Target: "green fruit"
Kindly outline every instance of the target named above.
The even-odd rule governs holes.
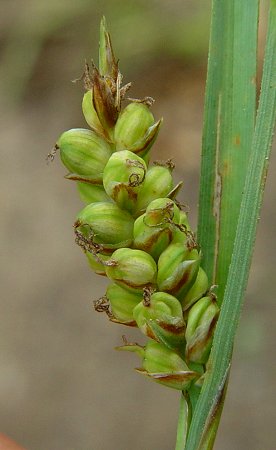
[[[165,198],[160,198],[152,201],[148,206],[144,214],[136,219],[133,232],[134,238],[133,246],[139,249],[148,252],[156,261],[161,254],[167,247],[174,237],[174,233],[178,231],[175,225],[179,223],[179,210],[172,200]]]
[[[126,149],[135,153],[142,157],[145,157],[153,144],[158,134],[162,120],[161,120],[154,124],[154,118],[147,105],[146,105],[141,102],[133,102],[128,105],[120,114],[114,129],[114,139],[117,151],[124,150]]]
[[[195,303],[191,308],[188,315],[186,332],[185,335],[187,343],[185,353],[187,360],[196,363],[204,364],[207,362],[212,344],[213,336],[219,313],[219,308],[214,297],[211,295],[202,298]]]
[[[200,376],[198,372],[191,371],[184,361],[177,352],[170,349],[161,343],[149,340],[144,348],[136,344],[127,344],[116,348],[119,350],[134,352],[138,354],[142,359],[142,367],[136,370],[140,373],[148,377],[152,380],[158,383],[177,390],[185,390],[189,388],[192,381]]]
[[[136,211],[139,215],[139,212],[143,212],[152,201],[156,199],[166,197],[171,190],[173,186],[173,181],[170,169],[166,167],[162,166],[155,165],[148,170],[146,174],[145,179],[142,185],[139,190],[136,205]]]
[[[112,153],[110,146],[106,141],[93,131],[84,129],[72,129],[63,133],[58,140],[56,145],[60,152],[60,156],[63,163],[70,173],[69,179],[86,180],[94,184],[102,184],[103,171],[106,164]]]
[[[179,218],[179,211],[174,202],[166,198],[154,200],[149,204],[144,214],[136,219],[134,226],[134,247],[146,251],[156,260],[171,241],[173,238],[173,234],[175,230],[175,221],[178,222]]]
[[[131,147],[130,145],[128,149],[137,154],[143,158],[148,165],[149,161],[149,151],[154,143],[157,137],[162,123],[162,119],[160,119],[160,120],[150,127],[148,129],[145,135],[139,140],[134,144]]]
[[[112,253],[117,248],[130,246],[133,238],[133,225],[134,221],[130,214],[122,210],[115,204],[107,202],[98,202],[87,205],[78,215],[77,218],[76,227],[85,238],[90,238],[92,242],[101,246],[101,252],[108,254]]]
[[[143,251],[126,248],[122,248],[115,251],[107,264],[106,271],[108,277],[122,287],[131,291],[142,292],[145,287],[155,286],[156,280],[156,276],[157,272],[156,263],[150,255]]]
[[[183,318],[182,308],[180,302],[175,297],[163,292],[156,292],[152,294],[145,292],[144,294],[144,298],[135,308],[133,312],[133,316],[142,332],[149,337],[159,342],[162,342],[170,348],[184,346],[185,336],[185,324]]]
[[[142,158],[127,150],[114,153],[110,158],[105,167],[103,177],[103,185],[108,195],[117,203],[120,208],[133,212],[136,204],[137,194],[144,179],[147,170],[146,165]]]
[[[144,214],[135,220],[133,232],[134,239],[133,246],[138,249],[142,250],[148,253],[156,260],[158,259],[160,255],[168,245],[171,241],[173,237],[173,227],[168,224],[165,226],[160,226],[150,227],[146,225],[146,214]]]
[[[83,97],[82,105],[82,109],[84,117],[87,123],[92,129],[93,130],[100,134],[104,136],[105,134],[104,130],[100,122],[96,111],[93,104],[93,90],[91,89],[85,93]]]
[[[142,294],[138,294],[127,290],[114,283],[108,286],[106,294],[111,306],[112,318],[110,319],[114,322],[132,326],[136,326],[135,320],[133,316],[133,311],[136,306],[142,299]]]
[[[148,107],[144,103],[133,102],[128,105],[120,114],[115,127],[114,132],[114,137],[116,145],[116,149],[119,150],[131,149],[131,147],[137,143],[140,139],[144,137],[149,128],[154,124],[154,118]]]
[[[204,270],[200,267],[199,268],[198,273],[194,283],[187,293],[182,299],[181,302],[184,310],[187,310],[189,308],[198,300],[205,294],[208,289],[209,284],[208,282],[208,278]]]
[[[146,213],[146,217],[145,221],[148,226],[165,226],[169,223],[179,224],[180,218],[180,210],[172,200],[168,198],[159,198],[154,200],[147,206]]]
[[[181,300],[186,294],[191,287],[195,280],[199,269],[200,259],[200,255],[196,249],[191,250],[186,246],[180,243],[171,243],[161,255],[158,261],[158,271],[157,282],[159,290],[162,291],[167,292]]]

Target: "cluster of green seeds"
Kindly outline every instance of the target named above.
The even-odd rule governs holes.
[[[82,105],[83,113],[90,129],[74,129],[64,132],[60,137],[50,158],[59,149],[61,160],[69,172],[66,178],[75,181],[81,198],[86,205],[78,214],[74,227],[76,242],[83,250],[92,269],[98,274],[107,276],[110,282],[105,295],[94,303],[96,311],[104,311],[111,322],[138,327],[149,339],[145,346],[126,342],[117,349],[135,352],[142,357],[142,365],[138,371],[161,384],[180,390],[189,389],[192,383],[200,383],[210,351],[214,329],[219,312],[215,297],[210,291],[206,274],[200,266],[201,255],[185,213],[176,198],[182,183],[174,187],[172,175],[173,165],[171,161],[149,164],[151,148],[160,129],[161,119],[156,123],[150,109],[152,99],[137,100],[129,99],[130,103],[123,109],[121,104],[131,84],[122,86],[122,77],[113,53],[110,38],[103,18],[100,33],[99,70],[93,63],[91,72],[87,64],[83,78],[86,89]]]

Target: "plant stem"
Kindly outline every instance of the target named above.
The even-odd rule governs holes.
[[[232,258],[220,316],[217,327],[210,359],[209,369],[196,408],[191,425],[185,450],[201,450],[211,448],[206,440],[202,442],[202,436],[210,421],[210,413],[218,403],[218,393],[223,390],[228,376],[232,353],[234,339],[237,327],[248,277],[255,239],[257,226],[265,183],[276,115],[276,73],[275,69],[276,59],[276,0],[272,0],[271,4],[264,63],[261,93],[252,145],[252,154],[248,164],[243,197],[241,206]]]

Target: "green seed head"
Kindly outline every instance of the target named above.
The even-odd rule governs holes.
[[[105,295],[94,303],[96,311],[106,313],[110,321],[130,326],[138,326],[144,335],[151,338],[144,347],[126,342],[118,349],[137,353],[142,359],[142,367],[136,371],[161,384],[179,390],[187,390],[193,381],[202,382],[203,364],[207,362],[219,309],[213,295],[209,294],[205,297],[208,287],[208,279],[200,265],[200,253],[186,216],[176,198],[182,186],[182,181],[174,187],[171,172],[174,166],[169,159],[166,163],[156,162],[149,170],[150,150],[158,134],[162,121],[155,122],[149,107],[153,101],[150,97],[140,100],[134,100],[122,110],[121,103],[132,83],[122,86],[122,77],[117,64],[104,17],[100,23],[99,70],[92,61],[92,73],[87,63],[82,77],[86,91],[82,103],[83,114],[91,129],[73,129],[62,134],[48,157],[51,161],[59,148],[62,162],[70,172],[65,177],[76,181],[81,199],[87,204],[78,215],[74,227],[76,243],[82,248],[92,269],[99,275],[107,276],[112,282],[108,287]],[[190,362],[194,370],[187,367]]]
[[[150,255],[143,251],[126,248],[122,248],[117,250],[113,253],[106,269],[107,276],[119,285],[128,290],[136,292],[143,292],[144,287],[150,287],[155,285],[157,272],[156,263]]]
[[[133,236],[133,217],[127,212],[122,210],[115,204],[107,202],[98,202],[87,205],[78,215],[75,227],[85,240],[85,239],[91,242],[91,246],[96,243],[95,247],[100,246],[100,253],[110,254],[117,248],[125,247],[131,245]]]
[[[212,343],[215,326],[218,318],[219,308],[215,300],[212,295],[201,298],[191,308],[188,315],[186,333],[185,335],[187,343],[185,352],[187,360],[197,363],[205,364],[208,359]]]
[[[119,323],[131,326],[136,326],[135,320],[133,316],[133,311],[136,306],[143,299],[142,294],[131,292],[125,289],[114,283],[109,285],[107,289],[106,296],[111,306],[111,310],[112,316],[110,320]]]
[[[173,185],[173,181],[171,171],[168,167],[161,166],[155,165],[148,170],[145,177],[143,184],[139,190],[136,205],[136,210],[137,214],[141,213],[146,209],[150,202],[156,199],[166,197],[172,189]]]
[[[195,280],[199,269],[200,259],[200,255],[196,249],[191,250],[186,246],[180,243],[171,243],[161,255],[158,261],[158,271],[157,282],[159,290],[167,292],[181,300],[186,294],[191,287]]]
[[[85,182],[77,182],[77,186],[79,194],[81,199],[84,203],[88,204],[96,202],[107,202],[112,200],[109,197],[106,193],[103,186],[101,185],[96,185]]]
[[[133,213],[136,204],[137,194],[144,179],[146,172],[146,165],[142,158],[127,150],[114,153],[110,158],[106,165],[103,176],[103,184],[107,193],[122,209],[126,209]]]
[[[184,346],[185,334],[185,324],[183,318],[181,303],[175,297],[163,292],[157,292],[152,294],[149,290],[145,290],[143,299],[135,308],[133,312],[133,316],[142,332],[149,337],[159,342],[162,342],[170,348],[175,348],[180,346]]]
[[[57,142],[56,146],[60,151],[60,156],[63,163],[70,173],[70,174],[67,178],[78,180],[86,180],[95,184],[102,184],[103,171],[106,164],[112,153],[110,146],[106,141],[93,131],[84,129],[72,129],[62,134]]]

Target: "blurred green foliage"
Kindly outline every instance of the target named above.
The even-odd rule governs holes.
[[[17,0],[12,2],[5,0],[2,6],[3,10],[0,36],[2,51],[1,77],[3,84],[3,93],[7,95],[9,102],[20,103],[41,59],[48,58],[48,71],[52,63],[56,64],[56,58],[60,58],[60,65],[68,65],[78,73],[85,58],[96,57],[97,51],[96,45],[100,18],[105,15],[112,35],[115,51],[119,49],[118,53],[123,62],[122,72],[127,69],[130,75],[137,69],[142,70],[152,59],[162,57],[172,58],[188,60],[206,55],[208,44],[208,34],[210,10],[210,0],[155,0],[151,1],[141,0],[47,0]],[[49,47],[52,51],[49,59]]]

